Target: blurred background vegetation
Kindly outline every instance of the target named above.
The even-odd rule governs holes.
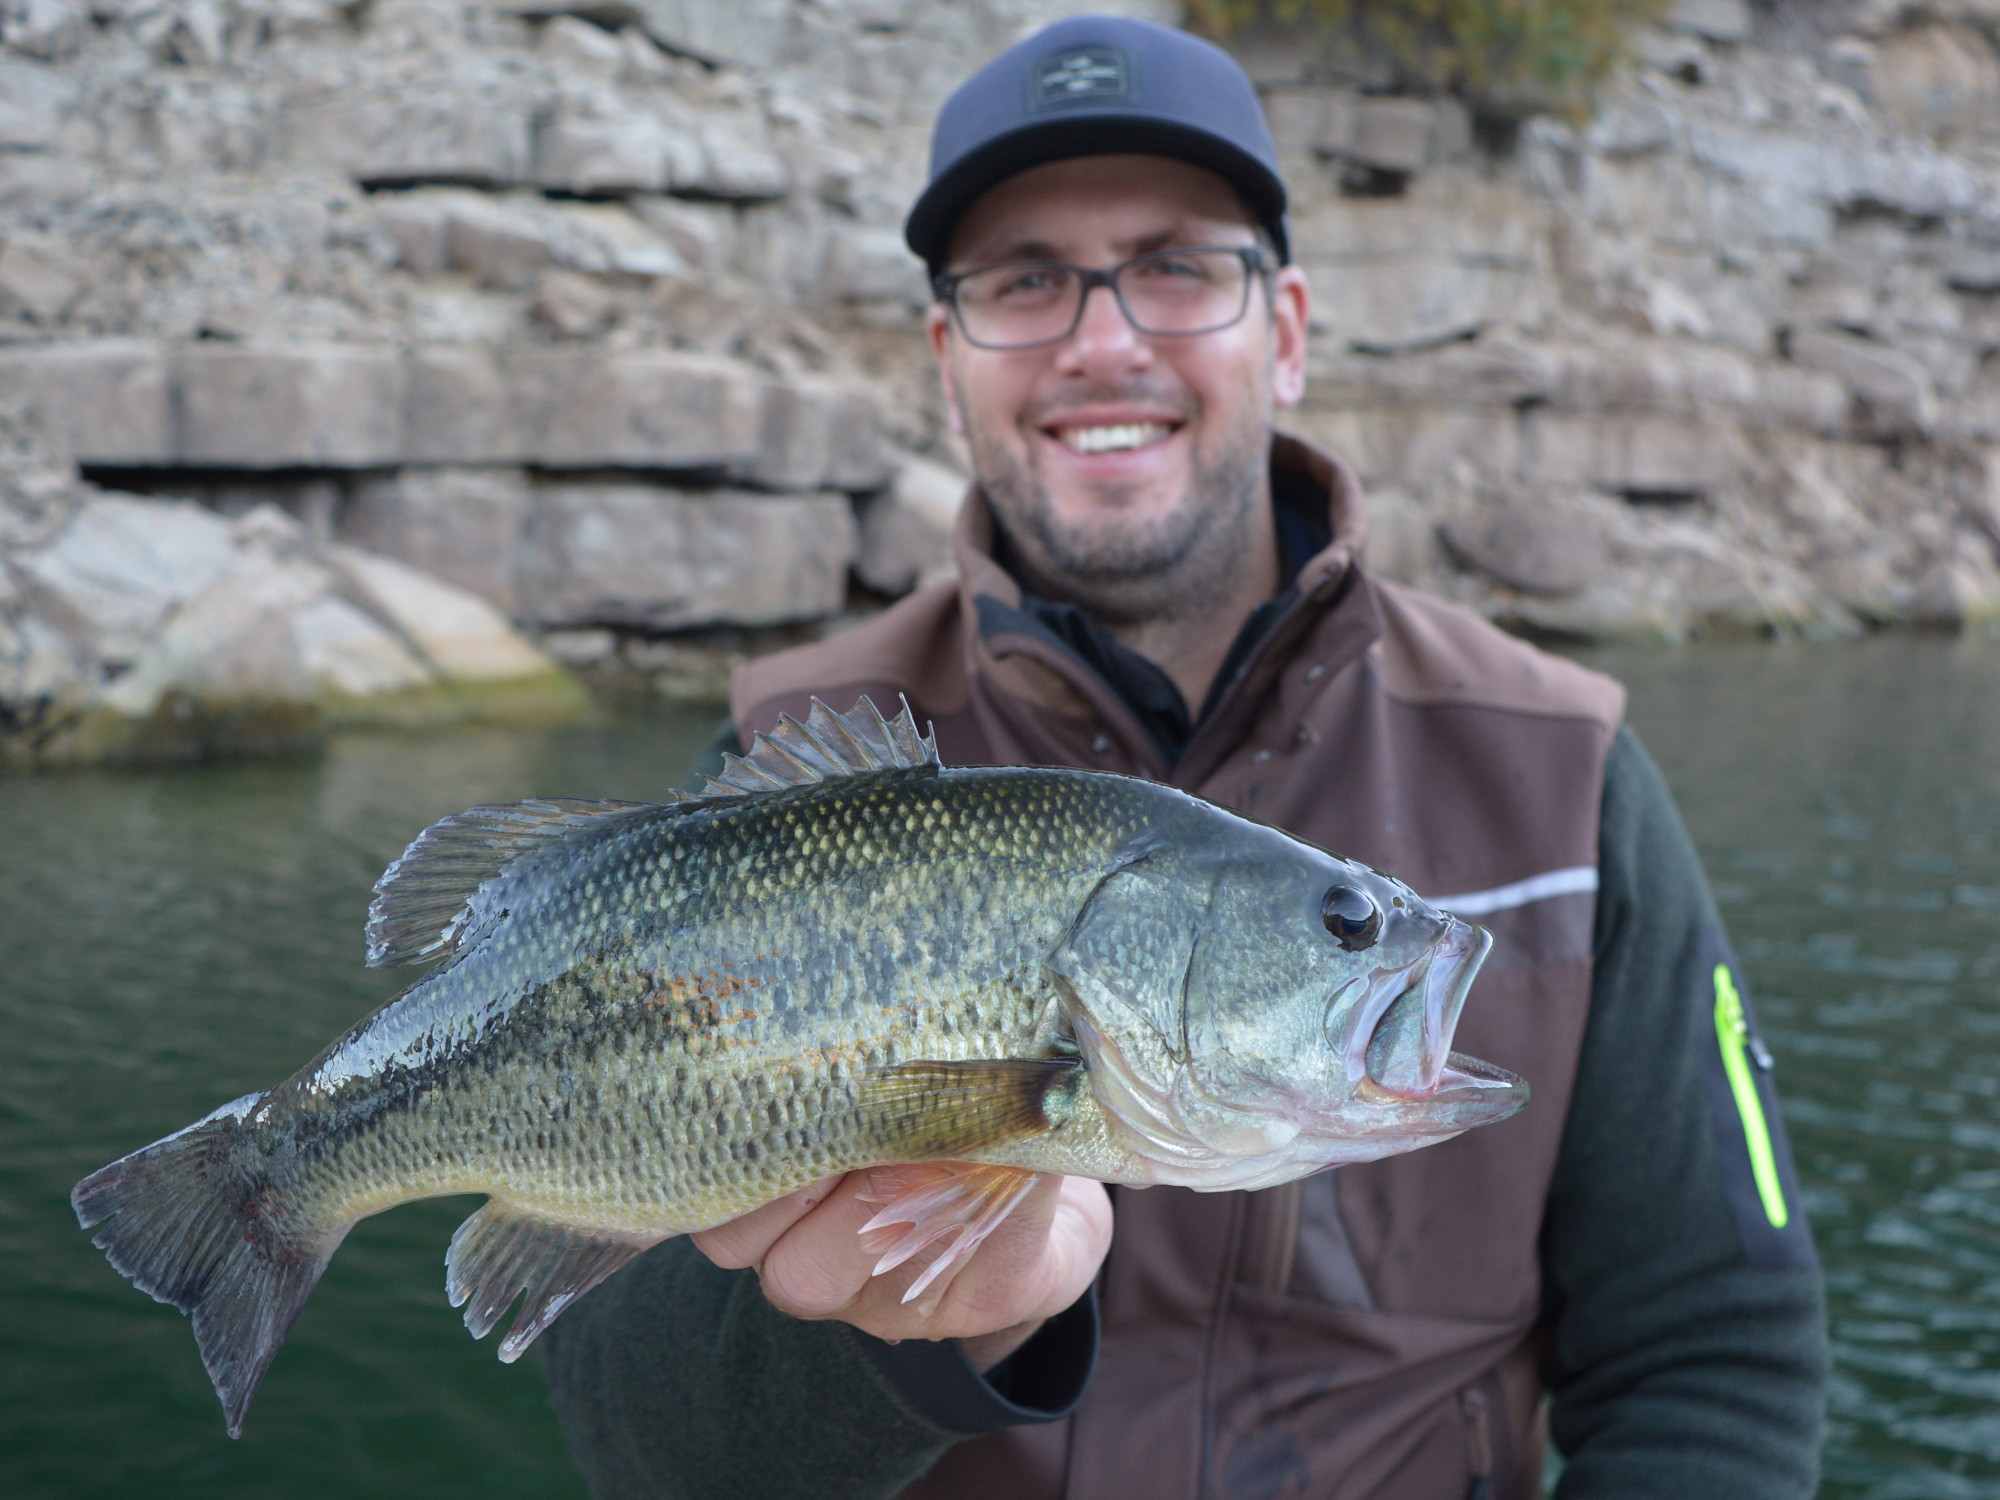
[[[1481,115],[1508,119],[1548,110],[1579,121],[1587,115],[1595,90],[1622,56],[1635,29],[1664,15],[1672,0],[1186,0],[1190,27],[1222,41],[1255,26],[1310,31],[1336,57],[1344,55],[1365,73],[1392,75],[1387,81],[1398,91],[1454,93]]]

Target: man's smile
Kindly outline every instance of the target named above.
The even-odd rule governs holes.
[[[1059,426],[1053,429],[1054,436],[1074,452],[1082,454],[1095,454],[1136,449],[1158,442],[1171,435],[1174,426],[1165,422],[1147,421],[1075,426]]]

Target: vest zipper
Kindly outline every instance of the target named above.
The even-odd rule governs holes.
[[[1483,1392],[1475,1387],[1460,1391],[1460,1406],[1467,1428],[1467,1435],[1473,1473],[1465,1500],[1491,1500],[1493,1489],[1493,1451],[1489,1404]]]

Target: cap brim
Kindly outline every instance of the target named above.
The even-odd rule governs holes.
[[[1281,262],[1290,258],[1284,217],[1287,197],[1283,183],[1267,165],[1224,137],[1192,127],[1117,111],[1097,113],[1073,110],[1032,122],[982,144],[929,184],[910,211],[905,227],[906,244],[935,272],[942,268],[957,221],[974,200],[999,182],[1031,167],[1080,156],[1127,153],[1161,155],[1210,170],[1234,187],[1257,220],[1275,237]]]

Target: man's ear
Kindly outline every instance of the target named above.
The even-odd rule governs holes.
[[[1270,280],[1271,316],[1273,347],[1273,400],[1278,407],[1291,407],[1301,401],[1305,389],[1311,294],[1306,272],[1294,264],[1275,271]]]
[[[958,402],[951,362],[951,328],[949,312],[944,303],[933,303],[926,313],[926,334],[935,359],[950,429],[956,436],[965,436],[965,426]]]

